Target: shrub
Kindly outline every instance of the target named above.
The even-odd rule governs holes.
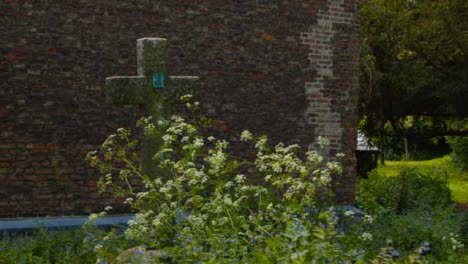
[[[452,150],[452,159],[457,166],[462,168],[464,169],[468,169],[468,136],[464,136],[466,137],[447,137],[447,140]]]
[[[374,214],[379,214],[389,212],[407,212],[422,208],[434,209],[438,207],[443,207],[451,204],[450,193],[445,175],[441,176],[436,175],[430,176],[425,175],[414,169],[405,168],[394,177],[389,177],[375,170],[370,173],[368,179],[359,179],[356,196],[359,206],[365,211]]]
[[[45,229],[39,229],[29,236],[21,235],[14,238],[5,238],[0,241],[0,263],[11,264],[20,263],[24,263],[47,264],[45,263],[70,264],[95,263],[96,259],[94,252],[86,249],[82,247],[82,242],[85,235],[81,230],[73,230],[49,231]]]
[[[172,117],[163,137],[163,146],[153,159],[166,172],[164,177],[143,174],[139,168],[130,163],[114,177],[110,174],[104,177],[103,188],[110,188],[129,195],[128,201],[138,212],[126,232],[128,238],[137,240],[151,249],[165,250],[174,260],[189,262],[204,261],[228,263],[237,263],[241,261],[261,261],[268,262],[279,260],[286,262],[303,259],[345,258],[335,239],[338,235],[335,229],[335,218],[332,209],[316,210],[317,206],[330,199],[331,175],[342,173],[338,162],[325,162],[316,150],[305,153],[306,159],[299,158],[299,145],[284,146],[281,142],[273,150],[268,146],[266,136],[256,139],[246,130],[240,139],[253,142],[257,151],[255,161],[237,161],[225,152],[228,145],[226,141],[202,137],[192,124],[187,124],[181,117]],[[111,167],[102,165],[114,153],[124,154],[128,147],[119,144],[128,139],[129,131],[120,129],[118,134],[110,137],[103,146],[101,157],[95,152],[87,156],[92,163],[107,171]],[[130,175],[140,176],[145,190],[136,193],[130,185],[126,191],[114,184],[114,179],[127,181]],[[145,126],[145,136],[153,136],[156,132],[148,118],[139,122]],[[252,175],[247,178],[242,172],[248,172]]]
[[[463,242],[460,234],[461,224],[460,226],[461,219],[452,207],[445,207],[434,210],[421,209],[421,208],[401,214],[395,212],[377,216],[375,218],[375,222],[370,232],[374,237],[376,242],[381,243],[387,239],[391,239],[394,247],[399,249],[401,255],[410,254],[414,249],[424,245],[427,247],[426,253],[431,253],[430,257],[435,260],[443,260],[450,255],[454,255]]]
[[[162,134],[162,146],[152,159],[159,167],[161,175],[147,175],[143,173],[135,155],[137,141],[131,140],[129,131],[121,129],[105,141],[101,149],[88,155],[88,160],[106,174],[101,181],[102,188],[127,197],[126,201],[138,212],[125,233],[127,238],[137,241],[141,246],[137,248],[131,258],[136,261],[151,255],[156,262],[162,256],[176,263],[389,263],[395,261],[403,263],[417,263],[426,259],[430,246],[424,244],[427,232],[408,242],[404,239],[395,242],[404,249],[397,249],[390,241],[383,241],[383,237],[392,233],[387,231],[399,227],[398,219],[392,220],[395,224],[385,231],[375,221],[376,217],[364,214],[362,223],[356,221],[354,212],[336,210],[332,203],[332,176],[337,177],[342,171],[338,162],[325,160],[318,151],[301,152],[298,145],[286,146],[280,143],[271,149],[265,136],[256,138],[247,130],[242,133],[241,140],[252,144],[257,154],[250,160],[239,160],[226,152],[228,145],[226,141],[200,135],[196,127],[176,115],[156,127],[153,120],[144,117],[139,123],[144,129],[144,140]],[[367,183],[361,183],[360,200],[368,210],[380,216],[381,212],[391,213],[395,208],[402,212],[416,208],[434,208],[440,204],[446,204],[449,200],[435,201],[434,196],[447,191],[442,181],[436,181],[414,172],[408,172],[396,182],[378,181],[371,176],[368,183],[369,193],[362,187]],[[100,261],[113,261],[112,236],[103,237],[91,236]],[[142,190],[136,190],[130,183],[135,176],[142,180]],[[324,148],[328,142],[321,137],[317,142]],[[379,194],[387,197],[382,201],[376,198]],[[448,253],[453,254],[459,250],[458,246]],[[116,170],[115,163],[124,167]],[[393,195],[387,195],[386,191],[393,191]],[[458,239],[455,234],[450,239]],[[337,155],[337,161],[343,156]]]
[[[368,179],[360,179],[357,188],[357,200],[360,207],[365,211],[374,215],[374,222],[369,231],[373,236],[376,243],[382,243],[390,238],[393,246],[398,249],[399,255],[408,255],[416,249],[424,254],[431,263],[458,263],[459,259],[456,254],[463,243],[462,217],[455,209],[450,199],[450,192],[447,186],[447,181],[444,176],[436,175],[441,171],[436,171],[430,176],[423,174],[417,170],[405,168],[396,177],[389,177],[375,170],[369,174]]]

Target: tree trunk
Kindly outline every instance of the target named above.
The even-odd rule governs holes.
[[[407,138],[402,139],[404,140],[405,156],[404,160],[405,158],[405,160],[409,160],[409,155],[408,142]]]
[[[381,166],[385,166],[385,160],[384,149],[382,145],[380,148],[380,162]]]

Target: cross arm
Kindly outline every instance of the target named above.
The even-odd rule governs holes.
[[[146,102],[148,95],[147,87],[148,85],[148,80],[143,76],[115,76],[106,78],[106,103],[112,105],[142,105]]]
[[[200,87],[200,80],[198,76],[169,76],[169,84],[171,87],[168,92],[176,96],[176,98],[183,95],[190,94],[196,94],[198,91]]]

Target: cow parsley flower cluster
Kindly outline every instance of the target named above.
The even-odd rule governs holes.
[[[248,162],[235,159],[227,153],[229,146],[228,142],[211,136],[206,138],[199,134],[195,126],[188,123],[181,117],[173,116],[168,121],[167,126],[161,136],[161,148],[154,156],[153,160],[161,170],[162,175],[145,175],[134,165],[135,171],[127,169],[120,177],[125,180],[134,175],[139,175],[142,181],[143,190],[137,191],[129,188],[125,202],[138,211],[126,230],[127,237],[141,242],[151,248],[163,249],[177,257],[182,250],[184,261],[222,260],[228,254],[230,259],[240,261],[253,257],[256,251],[254,248],[264,248],[265,252],[274,252],[269,249],[272,242],[282,240],[281,244],[292,242],[301,237],[304,242],[296,241],[296,248],[302,248],[309,243],[319,243],[322,239],[313,236],[315,220],[333,212],[326,210],[311,211],[319,197],[326,197],[331,190],[330,185],[332,177],[341,173],[340,165],[335,162],[326,162],[318,152],[310,151],[303,153],[306,158],[301,159],[301,148],[297,145],[287,145],[280,143],[271,148],[266,137],[257,138],[248,131],[243,131],[240,140],[252,144],[256,152],[256,161]],[[287,246],[282,257],[287,261],[295,258],[313,256],[313,252],[288,252],[293,249]],[[146,136],[153,136],[158,133],[150,119],[140,121]],[[129,137],[128,131],[121,131],[122,136]],[[328,232],[334,223],[326,223]],[[108,185],[116,183],[109,179]],[[328,247],[338,246],[330,243]],[[187,102],[191,98],[183,97]],[[294,238],[285,234],[294,234]]]
[[[126,237],[147,247],[135,251],[135,261],[153,248],[165,252],[176,263],[361,263],[367,256],[366,250],[348,246],[346,238],[339,226],[339,210],[331,205],[333,183],[343,172],[340,162],[345,154],[338,153],[335,158],[325,159],[321,152],[326,150],[329,140],[321,137],[317,138],[318,150],[302,151],[300,145],[270,144],[266,136],[256,137],[249,131],[243,131],[240,138],[244,145],[250,144],[256,160],[240,160],[229,154],[229,142],[211,136],[205,138],[195,126],[179,116],[173,116],[161,127],[156,127],[149,117],[138,121],[146,137],[160,136],[160,147],[151,160],[158,169],[158,174],[146,175],[139,164],[134,162],[137,156],[137,141],[131,141],[129,131],[122,128],[104,142],[103,147],[106,151],[103,160],[108,161],[115,158],[126,166],[117,173],[109,165],[100,165],[103,171],[109,171],[101,182],[109,189],[123,196],[125,202],[137,212],[125,232]],[[362,245],[375,243],[380,237],[374,235],[369,227],[374,221],[374,217],[364,213],[362,218],[363,228],[355,232],[354,240]],[[385,247],[382,252],[388,258],[400,258],[400,252],[392,247]],[[453,235],[447,237],[454,249],[464,247],[457,236]],[[358,218],[354,211],[349,210],[344,213],[346,223],[350,223]],[[91,164],[99,164],[100,158],[98,152],[89,153]],[[191,106],[199,105],[190,103],[192,96],[185,96],[180,99]],[[139,188],[132,185],[136,176],[141,182]],[[122,141],[128,145],[125,149],[117,146]],[[95,222],[100,215],[91,215],[91,220]],[[100,243],[97,250],[105,250]]]

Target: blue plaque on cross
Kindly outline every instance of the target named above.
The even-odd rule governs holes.
[[[153,88],[160,89],[164,88],[164,73],[162,72],[156,72],[153,74],[152,83]]]

